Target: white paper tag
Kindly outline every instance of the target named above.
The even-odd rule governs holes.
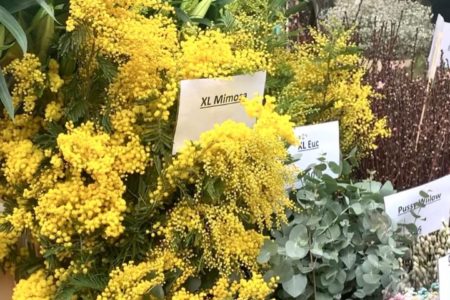
[[[419,234],[426,235],[442,228],[442,221],[448,221],[450,214],[450,175],[441,178],[418,187],[413,188],[399,193],[388,196],[384,198],[385,210],[392,220],[398,224],[403,224],[414,223],[415,218],[411,213],[412,211],[421,217],[415,223],[419,230]],[[421,191],[427,193],[428,197],[419,196]]]
[[[450,255],[447,256],[439,259],[439,265],[438,263],[439,273],[439,294],[440,298],[438,299],[450,299]]]
[[[227,120],[233,120],[237,122],[242,122],[251,127],[255,122],[255,119],[248,116],[244,108],[240,103],[240,97],[244,96],[250,99],[256,96],[263,96],[264,92],[266,77],[266,72],[258,72],[251,75],[240,75],[222,79],[205,79],[185,80],[181,81],[180,102],[176,130],[174,139],[173,154],[179,151],[186,141],[193,140],[197,140],[203,132],[213,129],[215,124],[220,124]]]
[[[313,164],[319,163],[318,158],[323,157],[327,160],[339,164],[340,160],[339,121],[335,121],[331,122],[297,127],[293,130],[301,143],[297,146],[292,146],[287,149],[292,158],[299,160],[294,163],[297,168],[304,170]],[[328,169],[323,172],[335,178],[337,175]]]
[[[444,18],[439,14],[437,19],[431,48],[428,60],[429,65],[428,76],[430,79],[434,79],[435,74],[437,66],[439,66],[441,62],[441,50],[443,53],[443,60],[447,62],[447,65],[450,60],[450,23],[445,22]]]

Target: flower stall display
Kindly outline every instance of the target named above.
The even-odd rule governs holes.
[[[323,31],[304,27],[305,39],[300,44],[291,40],[299,35],[288,30],[289,17],[309,5],[303,0],[294,5],[283,0],[234,1],[222,0],[39,0],[33,1],[2,1],[0,9],[0,268],[15,280],[11,300],[55,300],[238,299],[242,300],[364,298],[435,297],[437,279],[430,263],[441,252],[416,238],[413,224],[409,224],[407,236],[386,214],[382,197],[395,192],[391,184],[370,180],[356,180],[358,163],[366,163],[397,129],[391,127],[392,113],[376,109],[390,103],[374,85],[363,62],[367,55],[354,40],[356,29]],[[292,167],[297,157],[289,156],[288,148],[301,145],[293,127],[324,123],[334,124],[334,158],[344,157],[341,161],[327,162],[323,158],[303,171]],[[237,107],[245,124],[225,115],[220,121],[206,108],[210,103]],[[231,85],[232,79],[252,90],[230,93],[209,84]],[[197,104],[202,83],[222,95]],[[439,241],[444,252],[448,236],[439,233],[423,239]],[[186,108],[201,110],[208,123],[185,112]],[[202,128],[176,139],[177,131]],[[0,282],[0,298],[7,297]],[[186,82],[195,82],[186,94]],[[258,81],[250,84],[238,78]],[[301,182],[292,190],[292,183]]]

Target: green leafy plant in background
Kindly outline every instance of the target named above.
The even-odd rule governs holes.
[[[183,0],[179,1],[172,1],[172,4],[174,7],[177,15],[182,24],[198,24],[206,26],[212,26],[215,24],[220,23],[224,14],[227,14],[226,6],[233,1],[231,0]]]
[[[297,205],[296,209],[288,214],[290,222],[280,229],[272,231],[273,240],[266,241],[258,258],[259,263],[267,265],[269,269],[265,276],[277,276],[279,284],[277,295],[278,299],[347,299],[351,298],[368,299],[381,296],[383,290],[396,292],[401,287],[408,276],[399,259],[410,253],[405,241],[405,232],[410,233],[404,228],[400,228],[393,224],[388,215],[384,212],[383,197],[395,192],[390,182],[383,184],[370,180],[355,182],[348,180],[334,179],[323,172],[328,168],[342,177],[350,175],[351,165],[345,161],[340,166],[334,162],[326,163],[322,161],[311,170],[313,171],[301,177],[302,187],[291,194]]]

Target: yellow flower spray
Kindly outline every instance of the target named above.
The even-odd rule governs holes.
[[[389,136],[390,132],[387,126],[387,120],[383,118],[378,119],[371,110],[371,102],[376,96],[371,87],[363,83],[364,69],[359,66],[360,58],[356,51],[356,46],[350,42],[351,31],[342,32],[338,31],[332,33],[331,37],[316,31],[311,31],[315,42],[299,45],[289,57],[293,75],[292,81],[282,90],[279,107],[281,111],[292,116],[292,120],[298,125],[323,122],[334,120],[340,120],[341,144],[342,151],[349,151],[356,146],[363,155],[376,148],[377,139]]]

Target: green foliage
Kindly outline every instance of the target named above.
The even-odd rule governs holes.
[[[4,7],[6,9],[11,13],[15,13],[26,9],[35,5],[38,5],[38,2],[35,0],[22,0],[18,1],[4,0],[0,0],[0,5]]]
[[[21,26],[11,13],[6,9],[2,6],[0,6],[0,22],[10,33],[19,45],[23,53],[25,53],[28,47],[27,42],[27,38],[25,33]],[[3,74],[0,69],[0,98],[10,118],[14,119],[14,112],[13,101],[11,96],[9,92],[7,84]],[[1,40],[2,45],[4,41]],[[5,39],[3,35],[3,40]]]
[[[108,278],[102,275],[82,274],[77,274],[79,275],[72,276],[69,280],[65,282],[59,290],[56,296],[56,300],[70,300],[79,293],[85,290],[92,290],[101,291],[105,288],[107,284]]]
[[[14,119],[14,110],[13,101],[10,93],[3,73],[0,68],[0,99],[4,106],[8,114],[11,119]]]
[[[56,146],[56,140],[59,134],[64,133],[65,129],[60,125],[56,123],[52,122],[46,126],[46,127],[44,132],[41,132],[34,137],[33,141],[36,145],[42,149],[55,148]]]
[[[49,4],[44,0],[36,0],[42,8],[46,13],[49,16],[56,22],[58,22],[55,17],[54,14],[54,10],[53,6]]]
[[[27,52],[28,47],[28,43],[26,35],[23,29],[19,23],[11,13],[7,10],[4,7],[0,6],[0,23],[6,27],[10,33],[12,35],[19,45],[23,53]]]
[[[212,26],[215,24],[231,24],[233,19],[226,8],[226,6],[233,0],[182,0],[180,1],[172,1],[172,5],[174,6],[177,18],[182,26],[188,23],[206,26]]]
[[[321,162],[301,178],[302,188],[292,192],[292,197],[298,206],[288,214],[290,222],[279,230],[272,230],[273,240],[265,243],[258,258],[259,263],[270,266],[265,278],[278,276],[280,285],[276,295],[281,299],[345,299],[354,298],[365,299],[381,295],[381,291],[398,291],[407,275],[398,259],[410,252],[399,230],[384,211],[383,197],[395,192],[390,182],[383,184],[370,180],[355,182],[349,180],[335,179],[323,173],[327,167],[335,173],[348,177],[351,169],[346,161],[341,164],[342,168],[334,163]]]

